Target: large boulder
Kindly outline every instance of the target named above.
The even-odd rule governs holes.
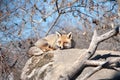
[[[24,67],[22,71],[21,78],[23,80],[58,80],[58,76],[71,67],[74,63],[86,50],[86,49],[68,49],[64,50],[60,50],[52,51],[40,54],[40,55],[33,56],[30,58],[29,58]],[[116,57],[120,58],[120,52],[100,50],[96,52],[92,59],[96,59],[97,61],[97,59],[102,60],[111,59],[115,57]],[[107,69],[103,69],[99,71],[90,77],[88,80],[92,80],[105,79],[109,79],[113,77],[117,72],[118,71]],[[84,69],[82,73],[76,80],[80,80],[81,78],[82,77],[87,73],[93,69],[95,67],[88,67]],[[107,73],[109,74],[106,74]]]

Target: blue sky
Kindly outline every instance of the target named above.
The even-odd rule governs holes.
[[[29,37],[33,37],[37,35],[35,32],[38,32],[39,37],[40,36],[44,36],[45,34],[45,32],[47,32],[49,28],[55,20],[57,18],[58,14],[57,12],[54,13],[46,19],[46,21],[43,20],[43,17],[45,17],[45,15],[49,14],[53,12],[54,12],[54,10],[55,4],[50,3],[51,0],[46,0],[46,2],[43,0],[27,0],[31,2],[27,2],[26,4],[25,0],[2,0],[0,6],[0,11],[2,11],[5,15],[8,9],[9,12],[10,10],[10,15],[6,17],[6,18],[1,21],[0,26],[5,26],[10,30],[8,31],[1,30],[0,33],[0,42],[7,42],[12,40],[25,39]],[[77,28],[82,29],[82,25],[81,24],[85,21],[79,17],[77,17],[78,13],[76,11],[75,13],[76,17],[71,13],[67,13],[62,15],[55,26],[55,30],[59,29],[56,27],[60,26],[62,27],[66,26],[70,26],[68,25],[75,27],[79,27]],[[88,15],[92,17],[85,16],[83,17],[87,17],[91,23],[92,25],[92,19],[100,19],[103,15],[101,14],[104,14],[103,9],[102,11],[100,7],[98,11],[97,9],[95,10],[99,12],[91,11],[89,9],[89,4],[87,4],[87,7],[78,7],[77,9],[83,13]],[[112,5],[113,5],[113,2],[106,2],[105,4],[101,3],[98,5],[104,5],[104,6],[106,10],[110,10]],[[35,10],[35,14],[34,12],[32,16],[31,16],[32,8],[35,4],[39,10]],[[21,27],[22,29],[22,33],[19,37],[18,34]],[[111,12],[114,13],[115,13],[117,8],[117,6],[115,6],[115,9]],[[31,18],[32,18],[32,20],[40,22],[39,23],[31,22]],[[15,34],[8,35],[11,31]],[[95,0],[94,0],[95,4],[96,6],[98,2]],[[72,6],[74,6],[78,5],[78,3],[77,3]],[[100,14],[98,17],[97,14],[100,13]],[[69,3],[70,0],[68,0]],[[64,24],[68,23],[67,24],[67,25]],[[70,9],[69,7],[68,10]],[[41,12],[38,11],[40,10]],[[37,30],[32,30],[35,29]],[[7,4],[7,8],[6,6]],[[39,21],[43,21],[41,22]]]

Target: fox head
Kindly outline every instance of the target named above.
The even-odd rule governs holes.
[[[72,36],[71,32],[67,34],[62,34],[58,32],[56,32],[57,37],[58,37],[56,42],[56,46],[60,49],[67,49],[72,47]]]

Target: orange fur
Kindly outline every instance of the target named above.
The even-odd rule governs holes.
[[[35,46],[39,47],[41,50],[45,52],[58,49],[58,48],[61,49],[65,49],[73,47],[72,46],[72,37],[71,32],[67,34],[63,34],[56,32],[56,34],[53,34],[49,35],[42,39],[39,39],[35,44]]]

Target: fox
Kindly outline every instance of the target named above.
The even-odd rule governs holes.
[[[41,39],[40,38],[37,42],[36,41],[34,45],[39,48],[44,52],[52,51],[55,50],[60,49],[60,50],[64,49],[68,49],[73,47],[73,43],[72,32],[70,32],[67,34],[61,34],[60,32],[56,32],[56,34],[52,34],[45,37]]]

